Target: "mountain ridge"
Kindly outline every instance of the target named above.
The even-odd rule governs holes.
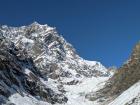
[[[25,105],[62,105],[116,105],[116,102],[118,102],[124,94],[128,94],[128,91],[134,91],[130,88],[136,87],[136,94],[133,94],[137,97],[126,97],[132,99],[126,102],[124,99],[125,104],[129,103],[133,105],[133,99],[138,100],[139,100],[139,96],[137,91],[139,91],[139,86],[135,85],[135,83],[139,85],[138,81],[139,73],[139,53],[140,49],[139,44],[136,45],[130,58],[126,64],[125,64],[116,72],[115,68],[106,69],[100,62],[94,61],[90,61],[86,60],[79,56],[73,46],[69,43],[57,32],[56,28],[51,27],[46,24],[42,25],[36,22],[29,25],[18,27],[11,27],[4,25],[0,27],[0,79],[0,104],[5,105],[17,105],[25,103]],[[4,62],[6,58],[10,64]],[[9,86],[8,82],[14,85],[15,86]],[[126,76],[129,79],[124,80]],[[2,82],[5,81],[6,85]],[[135,66],[137,69],[133,69]],[[14,90],[14,92],[9,90]],[[9,79],[9,77],[13,79]]]
[[[99,62],[93,61],[89,61],[85,60],[78,55],[72,45],[67,42],[63,37],[58,34],[55,28],[50,27],[47,25],[40,25],[39,23],[35,22],[30,25],[26,26],[16,27],[9,27],[5,25],[0,27],[0,35],[3,36],[13,44],[16,48],[21,50],[21,54],[23,52],[25,56],[28,56],[32,58],[35,66],[39,72],[41,74],[36,76],[43,85],[53,92],[50,93],[51,94],[55,95],[51,97],[50,98],[47,102],[52,103],[63,103],[67,102],[67,104],[71,104],[72,100],[76,103],[76,99],[80,100],[81,101],[84,96],[80,96],[81,93],[85,94],[84,92],[86,87],[90,85],[84,86],[84,85],[88,80],[90,84],[93,81],[97,81],[94,83],[99,84],[101,80],[102,81],[106,81],[112,74]],[[25,69],[25,73],[28,75],[32,72],[30,69]],[[68,90],[72,87],[76,89],[80,89],[80,91],[76,92],[73,90]],[[58,98],[57,94],[61,94],[62,98],[63,99]],[[71,99],[75,94],[78,97],[75,99]],[[20,98],[19,94],[13,95],[13,97],[17,97],[16,95]],[[79,86],[81,86],[85,87],[82,91],[80,88],[82,88]],[[33,95],[27,92],[31,97],[35,97]],[[19,102],[18,99],[13,98],[15,99],[10,101],[18,100],[16,101]],[[84,99],[88,102],[86,103],[92,103],[88,101],[89,100]],[[92,89],[92,86],[91,86],[89,91],[93,90]],[[14,104],[18,104],[15,101]],[[85,104],[84,101],[83,104]],[[69,94],[71,93],[72,95]],[[28,98],[30,97],[25,97]]]

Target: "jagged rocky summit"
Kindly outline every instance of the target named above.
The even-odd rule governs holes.
[[[83,104],[85,104],[84,99],[89,103],[93,103],[84,98],[85,93],[92,91],[96,85],[107,80],[108,78],[112,76],[112,73],[105,68],[100,62],[94,61],[89,61],[85,60],[78,55],[72,45],[67,42],[63,37],[59,35],[55,28],[50,27],[47,25],[41,25],[35,21],[32,25],[17,27],[9,27],[5,25],[1,26],[0,29],[0,79],[1,77],[0,84],[0,103],[3,104],[22,105],[23,102],[26,105],[33,105],[40,104],[38,105],[61,104],[66,104],[70,105],[75,104],[82,100]],[[78,98],[72,98],[76,96]],[[25,100],[29,100],[25,102]],[[86,89],[89,88],[89,90]]]

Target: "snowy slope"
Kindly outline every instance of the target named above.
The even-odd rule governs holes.
[[[9,101],[14,104],[17,105],[51,105],[51,104],[40,100],[40,101],[35,98],[34,97],[30,95],[24,94],[24,97],[22,97],[19,93],[18,95],[17,93],[9,97]],[[8,103],[7,102],[7,104],[8,104]]]
[[[135,84],[131,87],[125,91],[118,97],[112,102],[108,105],[140,105],[140,103],[133,101],[137,99],[135,98],[138,98],[139,95],[140,97],[140,82],[139,82]]]
[[[72,104],[77,105],[94,105],[92,104],[97,105],[91,101],[90,101],[86,99],[85,98],[85,94],[89,92],[98,90],[98,89],[102,88],[107,78],[101,78],[103,77],[96,78],[94,77],[90,79],[85,78],[81,84],[79,84],[71,86],[65,85],[64,88],[66,89],[67,93],[65,94],[69,100],[68,101],[67,103],[63,104],[54,104],[57,105],[74,105]],[[33,96],[25,94],[25,95],[23,98],[22,96],[18,94],[15,94],[10,97],[9,98],[10,102],[15,103],[15,105],[50,105],[52,105],[46,102],[40,101],[33,97]],[[24,104],[23,103],[24,101]]]
[[[100,89],[104,86],[105,82],[108,78],[109,77],[99,77],[95,78],[97,77],[93,77],[91,78],[83,78],[82,83],[75,85],[70,86],[66,85],[64,86],[67,91],[66,95],[68,98],[69,99],[66,105],[74,105],[72,104],[77,105],[96,105],[94,102],[90,101],[87,99],[85,97],[86,94],[92,92],[96,91]]]

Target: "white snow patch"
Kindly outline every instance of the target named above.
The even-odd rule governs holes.
[[[108,105],[124,105],[140,94],[140,80],[139,82],[135,84],[131,87],[125,91],[118,97],[112,102]]]
[[[107,82],[108,78],[109,77],[93,77],[91,78],[83,78],[81,81],[81,83],[79,83],[76,85],[64,85],[65,90],[67,91],[66,95],[68,98],[69,99],[67,103],[65,104],[68,105],[96,105],[95,103],[93,104],[93,102],[86,99],[85,96],[87,93],[91,92],[96,91],[104,86],[106,80]]]
[[[9,100],[10,102],[15,104],[16,105],[52,105],[50,104],[49,103],[38,100],[30,95],[28,95],[24,93],[24,96],[21,96],[21,95],[17,93],[9,97]]]
[[[38,37],[38,34],[36,33],[32,33],[31,36],[36,37]]]
[[[25,70],[25,74],[29,75],[29,74],[31,71],[30,70],[26,68]]]
[[[91,65],[92,66],[96,65],[97,62],[96,61],[92,61],[84,60],[84,61],[87,65]]]
[[[25,43],[34,43],[34,41],[25,37],[23,39],[22,37],[22,42]]]

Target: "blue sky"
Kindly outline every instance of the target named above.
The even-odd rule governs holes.
[[[96,60],[102,62],[106,67],[114,65],[118,67],[122,65],[123,61],[124,63],[130,55],[133,47],[140,39],[140,0],[0,0],[0,24],[6,24],[12,26],[16,26],[27,25],[35,21],[39,22],[39,23],[43,24],[47,23],[48,25],[56,27],[60,34],[62,34],[66,40],[72,44],[76,49],[79,55],[86,59],[92,60]]]

